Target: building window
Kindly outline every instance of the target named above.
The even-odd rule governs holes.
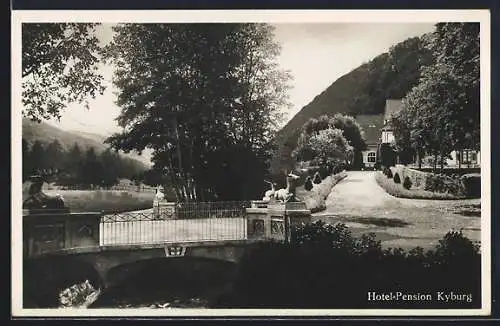
[[[375,163],[376,161],[376,153],[374,152],[369,152],[367,156],[367,161],[370,163]]]
[[[457,155],[457,159],[461,161],[462,164],[477,163],[477,153],[476,151],[464,150],[463,153],[458,152]]]

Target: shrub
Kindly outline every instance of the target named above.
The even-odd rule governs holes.
[[[429,191],[441,193],[449,193],[455,195],[460,195],[464,193],[464,187],[461,179],[457,178],[453,178],[449,176],[442,174],[430,174],[426,179],[424,189]]]
[[[396,164],[396,156],[397,156],[395,151],[391,144],[381,144],[380,147],[379,152],[381,163],[384,166],[392,166]]]
[[[328,166],[324,165],[318,170],[320,171],[318,171],[321,178],[321,180],[323,180],[331,174],[328,170],[329,170]]]
[[[409,177],[407,177],[409,176],[405,177],[403,184],[403,187],[406,189],[410,189],[412,185],[412,183]]]
[[[471,302],[463,301],[454,303],[454,307],[478,307],[480,303],[480,275],[481,269],[479,248],[459,232],[451,232],[445,235],[435,250],[425,252],[421,247],[406,251],[400,248],[383,250],[373,234],[366,234],[358,238],[354,237],[348,228],[342,224],[330,225],[319,221],[293,229],[291,243],[267,243],[258,245],[255,250],[247,252],[242,258],[238,274],[232,290],[232,298],[215,307],[270,308],[314,308],[318,309],[337,308],[392,308],[396,305],[400,308],[410,308],[423,307],[431,308],[445,307],[450,308],[450,303],[442,303],[437,300],[405,302],[370,302],[366,300],[366,294],[375,289],[383,289],[387,291],[397,291],[401,289],[409,289],[413,292],[456,291],[470,293],[472,297]],[[281,276],[277,278],[269,278],[269,269]]]
[[[398,184],[401,183],[401,181],[398,173],[395,173],[393,179],[395,184],[396,183]]]
[[[319,171],[317,172],[316,172],[314,176],[313,181],[314,184],[318,184],[321,183],[322,179],[321,175],[320,175]]]
[[[325,200],[330,193],[332,188],[341,180],[346,177],[346,174],[337,174],[339,175],[329,176],[319,184],[314,185],[313,189],[308,192],[305,188],[298,187],[296,196],[302,201],[306,204],[307,209],[311,210],[312,213],[318,212],[326,209],[326,204]]]
[[[401,198],[422,199],[444,200],[457,199],[461,199],[465,197],[462,195],[455,195],[448,193],[444,193],[432,192],[427,190],[416,188],[406,189],[395,183],[383,176],[382,171],[376,173],[375,177],[376,183],[381,187],[389,194],[393,196]],[[414,185],[412,183],[412,188]]]
[[[306,179],[304,186],[304,188],[308,191],[309,191],[313,188],[313,184],[310,176],[309,175]]]
[[[465,194],[470,197],[480,197],[481,195],[481,178],[480,174],[466,174],[461,177],[461,180],[464,187]]]

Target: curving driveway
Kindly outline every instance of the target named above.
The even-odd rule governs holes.
[[[438,242],[448,231],[461,229],[468,238],[474,241],[480,241],[480,228],[481,222],[478,214],[480,199],[464,200],[424,200],[396,198],[386,193],[375,181],[375,172],[361,171],[349,171],[348,176],[333,188],[326,201],[327,208],[325,211],[313,214],[313,219],[332,223],[341,222],[349,226],[355,236],[364,233],[374,232],[384,247],[397,247],[410,248],[420,246],[429,249],[435,246]]]

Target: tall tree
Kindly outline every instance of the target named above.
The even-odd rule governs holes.
[[[65,164],[64,162],[65,158],[64,148],[62,146],[60,142],[56,139],[53,141],[47,146],[46,151],[46,157],[48,162],[50,162],[50,168],[56,169],[59,170],[63,168]]]
[[[252,187],[242,187],[260,176],[248,172],[257,171],[262,175],[269,150],[268,144],[276,129],[280,110],[286,103],[285,89],[288,75],[278,68],[275,62],[280,47],[272,39],[272,27],[260,24],[126,24],[115,27],[115,38],[107,50],[108,56],[117,67],[114,82],[120,91],[117,103],[123,110],[117,122],[126,130],[113,136],[108,140],[113,147],[127,151],[134,150],[141,151],[148,147],[153,149],[153,161],[156,169],[168,175],[177,191],[178,200],[236,199],[252,195],[241,191]],[[241,163],[242,156],[248,159]]]
[[[69,150],[66,155],[64,162],[63,171],[59,178],[59,183],[67,185],[76,185],[81,184],[83,177],[83,154],[81,149],[76,142]]]
[[[22,89],[23,115],[37,121],[43,119],[60,118],[62,109],[70,102],[85,102],[89,96],[93,97],[98,93],[102,94],[104,90],[103,83],[103,77],[98,73],[99,54],[100,48],[98,39],[94,34],[94,29],[97,24],[72,23],[22,23]]]
[[[353,149],[353,160],[352,165],[358,168],[361,167],[363,160],[362,151],[366,149],[366,145],[364,136],[364,132],[362,128],[353,117],[346,115],[339,114],[335,114],[330,120],[330,125],[337,129],[342,129],[343,135]]]
[[[82,173],[81,177],[82,179],[82,183],[87,186],[98,186],[103,184],[103,174],[104,176],[102,164],[99,159],[93,147],[90,147],[85,153],[82,166]]]
[[[33,143],[29,156],[29,160],[34,172],[38,170],[48,169],[48,161],[47,163],[45,148],[41,141],[37,140]]]
[[[33,169],[32,166],[30,159],[30,149],[28,143],[26,139],[22,138],[22,181],[24,182],[30,175]]]
[[[317,119],[312,118],[307,121],[301,129],[302,131],[297,142],[297,147],[293,154],[300,161],[308,161],[316,157],[317,153],[313,150],[313,146],[310,145],[311,137],[318,135],[321,131],[331,129],[337,129],[341,131],[343,136],[348,143],[348,145],[352,147],[354,159],[360,160],[359,156],[366,147],[363,130],[353,117],[347,115],[335,114],[332,118],[324,114]]]
[[[102,168],[102,185],[105,187],[109,187],[117,184],[120,172],[119,167],[120,169],[120,159],[117,153],[113,153],[110,149],[106,149],[99,157]]]
[[[419,144],[425,149],[426,153],[434,156],[435,161],[439,158],[442,169],[444,162],[444,158],[453,150],[461,150],[465,148],[479,149],[480,125],[480,105],[479,24],[475,23],[441,23],[436,25],[436,30],[428,38],[428,46],[434,57],[435,63],[422,69],[422,77],[419,82],[406,96],[404,100],[406,115],[412,117],[410,137],[412,143]]]
[[[346,163],[351,157],[353,150],[353,148],[344,136],[342,130],[334,128],[327,128],[320,131],[307,138],[305,142],[297,149],[299,152],[306,148],[312,153],[312,161],[321,166],[332,166],[341,163]]]

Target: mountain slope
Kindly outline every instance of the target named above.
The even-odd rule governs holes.
[[[94,147],[97,152],[101,152],[107,149],[108,145],[103,143],[106,137],[101,135],[63,130],[43,122],[39,123],[23,118],[22,125],[22,136],[28,143],[30,145],[36,140],[41,141],[45,146],[57,139],[65,150],[68,150],[76,143],[83,149]],[[130,154],[120,153],[121,156],[135,161],[145,169],[149,168],[151,164],[146,157]]]
[[[271,173],[278,173],[285,169],[291,169],[292,163],[289,155],[295,146],[302,126],[311,118],[317,118],[324,114],[332,116],[336,113],[348,114],[355,117],[361,114],[381,114],[384,109],[386,98],[402,98],[417,83],[420,76],[421,67],[432,63],[432,57],[429,51],[425,47],[425,39],[427,35],[423,36],[410,38],[393,46],[388,53],[384,53],[339,78],[298,112],[277,134],[276,141],[278,149],[271,165]]]

